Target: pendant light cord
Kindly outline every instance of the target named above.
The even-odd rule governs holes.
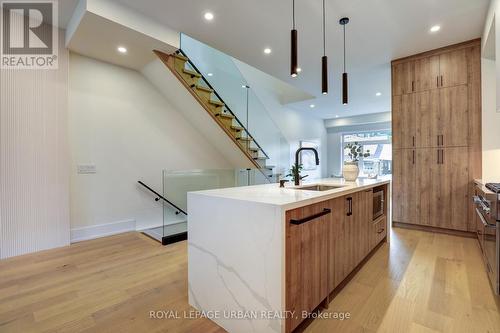
[[[346,72],[346,44],[345,29],[345,25],[343,26],[344,34],[344,72]]]
[[[325,7],[325,0],[323,0],[323,46],[324,54],[322,55],[326,56],[326,30]]]
[[[295,23],[295,0],[292,0],[292,17],[293,25],[293,29],[294,31],[296,26]]]

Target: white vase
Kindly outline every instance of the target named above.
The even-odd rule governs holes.
[[[343,176],[346,181],[354,181],[358,178],[359,174],[359,171],[358,162],[347,162],[344,164],[343,171]]]

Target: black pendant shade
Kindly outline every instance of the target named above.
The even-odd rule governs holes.
[[[322,94],[326,95],[327,93],[328,95],[328,73],[327,56],[323,56],[322,59]]]
[[[291,32],[291,76],[295,78],[298,74],[297,67],[298,69],[298,60],[297,39],[297,31],[298,30],[294,29]]]
[[[323,0],[323,47],[322,68],[322,94],[324,95],[328,94],[328,69],[326,51],[326,23],[325,12],[326,14],[325,7],[325,0]]]
[[[293,28],[291,32],[291,69],[290,73],[292,77],[296,77],[298,74],[298,34],[295,25],[295,0],[292,0],[292,16]]]
[[[344,40],[344,71],[342,75],[342,101],[343,105],[347,105],[348,103],[348,75],[346,71],[346,46],[345,31],[345,27],[349,22],[349,18],[345,17],[341,19],[340,18],[339,24],[343,26]]]
[[[344,72],[342,76],[342,100],[344,105],[347,105],[348,103],[348,74]]]

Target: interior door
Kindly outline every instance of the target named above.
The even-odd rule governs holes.
[[[392,89],[393,87],[392,96],[406,94],[413,92],[414,88],[414,62],[410,60],[409,62],[399,63],[392,66]]]
[[[416,147],[421,148],[430,147],[434,147],[438,145],[437,139],[440,132],[440,127],[438,122],[439,114],[439,90],[435,89],[422,92],[416,93],[415,98],[416,137]]]
[[[440,87],[450,87],[458,85],[463,85],[468,83],[468,77],[467,54],[466,49],[460,49],[454,51],[445,53],[440,55],[440,75],[439,79]]]
[[[416,223],[415,219],[415,215],[416,203],[415,205],[416,193],[415,189],[416,181],[416,160],[417,158],[415,149],[393,149],[393,190],[392,194],[393,200],[392,204],[393,216],[393,221],[412,224]]]
[[[420,92],[438,88],[440,83],[438,78],[440,74],[439,69],[439,63],[440,61],[439,56],[432,56],[430,57],[422,58],[415,60],[414,70],[415,74],[415,82],[414,84],[416,92]]]
[[[468,85],[461,85],[440,89],[439,97],[439,135],[442,135],[439,139],[439,146],[450,147],[457,147],[468,146],[468,131],[469,127],[468,106]]]

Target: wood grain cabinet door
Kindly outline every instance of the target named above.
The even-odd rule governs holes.
[[[440,83],[439,79],[440,73],[440,60],[439,56],[432,56],[415,60],[414,70],[415,74],[415,82],[414,84],[415,88],[415,92],[420,92],[438,88]]]
[[[358,203],[354,203],[356,225],[357,227],[357,244],[358,251],[356,259],[358,265],[366,256],[371,250],[369,237],[370,231],[370,227],[373,221],[373,189],[358,192],[358,198],[357,196]]]
[[[438,146],[447,147],[459,147],[468,146],[469,117],[468,112],[468,86],[466,85],[457,86],[440,89],[439,100],[439,135],[441,135]]]
[[[415,95],[415,99],[416,135],[416,148],[436,147],[438,143],[438,137],[441,133],[441,128],[438,121],[439,115],[439,90],[435,89],[417,93]]]
[[[417,153],[415,149],[393,149],[393,174],[392,209],[393,221],[398,222],[414,224],[415,222],[415,206],[416,165]]]
[[[437,149],[433,148],[425,148],[421,149],[418,149],[416,155],[416,174],[415,199],[416,207],[414,224],[431,226],[432,225],[430,217],[431,209],[431,200],[433,200],[433,191],[435,190],[433,182],[438,181],[438,180],[434,178],[439,169],[437,153]]]
[[[416,141],[416,114],[415,110],[416,94],[406,94],[404,95],[393,97],[393,108],[392,112],[393,126],[393,144],[395,148],[410,148],[415,147]]]
[[[414,84],[414,64],[413,60],[408,62],[400,63],[392,65],[392,96],[408,94],[413,92],[415,87]]]
[[[290,311],[296,311],[297,318],[289,318],[286,322],[286,331],[290,332],[298,326],[302,320],[301,315],[302,311],[312,312],[328,295],[328,227],[331,222],[331,213],[318,216],[330,209],[328,201],[296,209],[286,213],[286,309]]]
[[[450,87],[458,85],[463,85],[468,83],[468,75],[467,52],[466,48],[448,52],[440,55],[440,79],[440,87]]]
[[[438,226],[449,229],[467,231],[468,229],[468,213],[469,203],[468,194],[469,190],[468,169],[468,147],[454,147],[441,149],[440,165],[442,170],[440,182],[441,200],[443,213],[441,214],[442,218]]]

